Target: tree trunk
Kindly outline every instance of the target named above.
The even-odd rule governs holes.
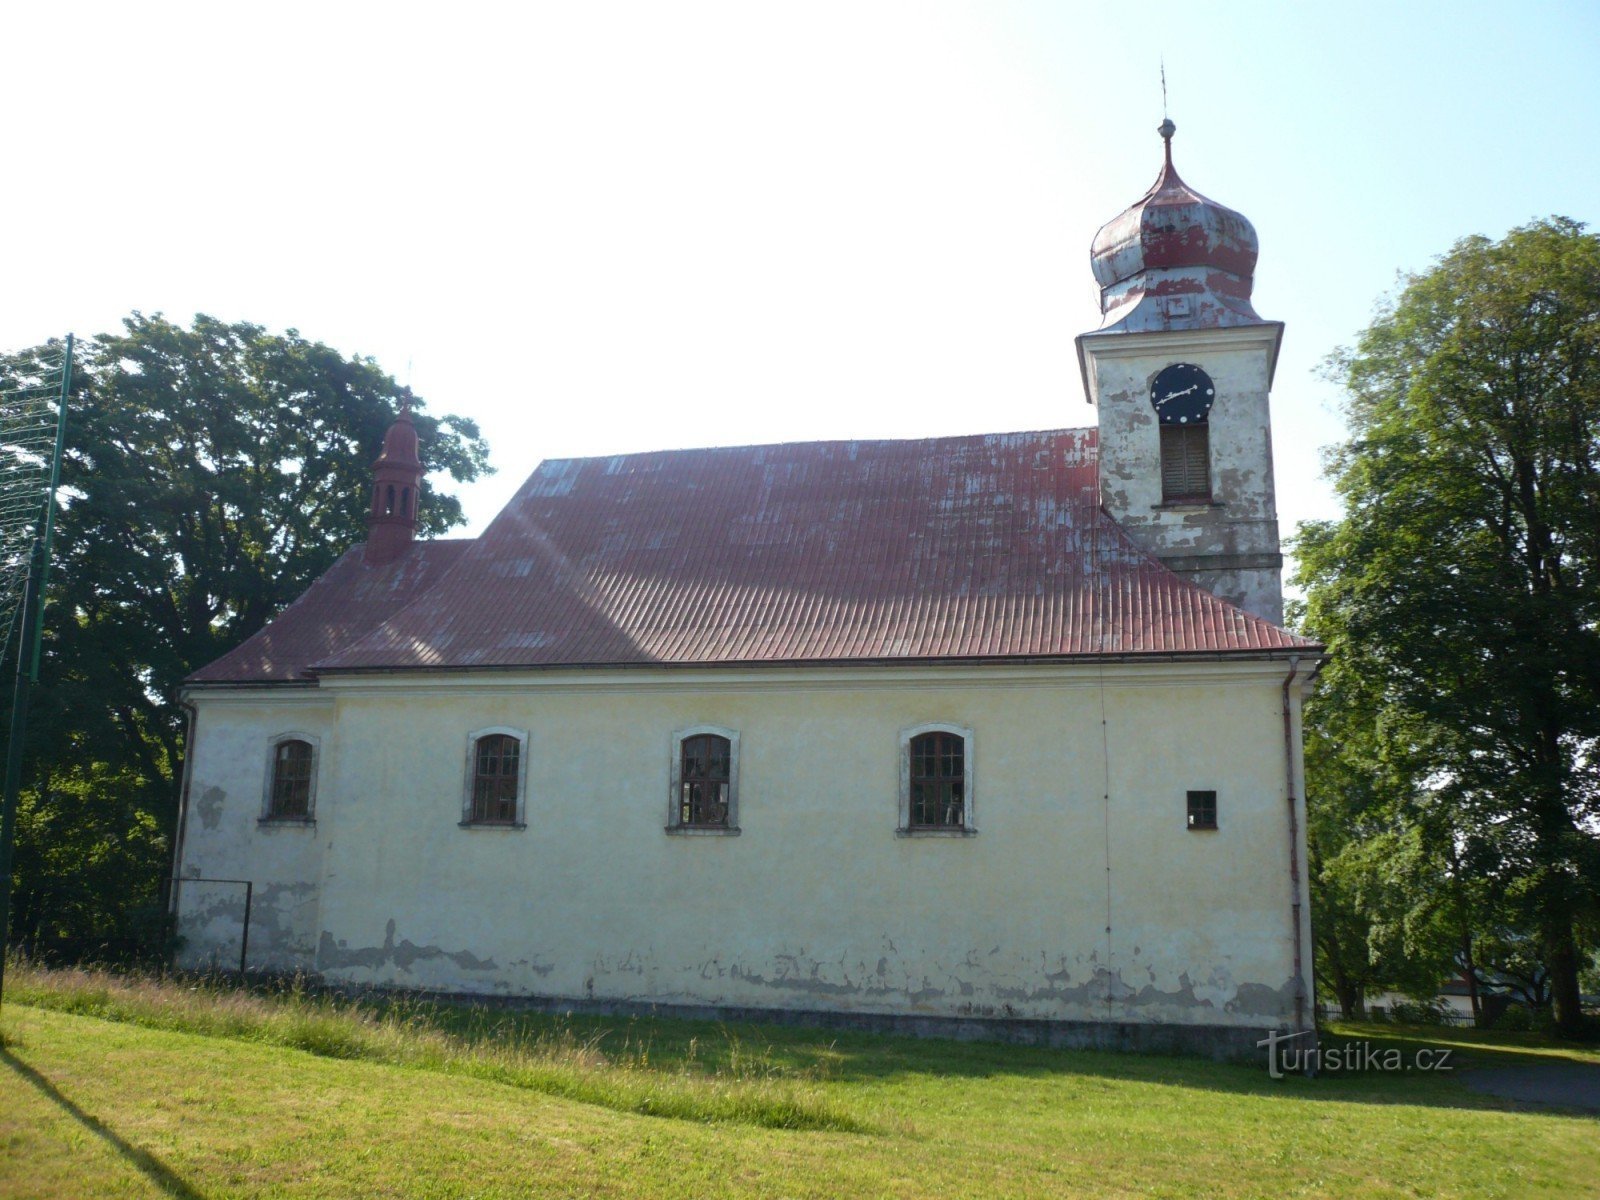
[[[1364,990],[1359,982],[1345,976],[1338,976],[1334,982],[1335,992],[1343,1017],[1348,1020],[1365,1020]]]
[[[1473,952],[1473,942],[1470,932],[1463,932],[1462,947],[1464,968],[1463,974],[1467,984],[1472,1019],[1474,1027],[1483,1027],[1483,1015],[1476,968]]]
[[[1581,1034],[1583,1025],[1579,984],[1579,960],[1570,917],[1557,917],[1549,929],[1545,956],[1556,1029],[1562,1036],[1576,1037]]]

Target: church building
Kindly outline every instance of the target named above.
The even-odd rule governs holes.
[[[1093,426],[938,438],[706,448],[543,462],[478,538],[414,540],[423,465],[409,412],[398,414],[374,470],[368,536],[259,633],[185,681],[193,717],[174,870],[181,964],[309,972],[333,984],[391,986],[593,1010],[742,1015],[1072,1044],[1248,1053],[1263,1031],[1311,1028],[1311,938],[1306,892],[1300,712],[1321,648],[1284,629],[1268,397],[1282,329],[1251,307],[1258,239],[1247,219],[1193,191],[1174,170],[1168,121],[1164,164],[1151,190],[1097,233],[1090,253],[1104,321],[1076,340]]]

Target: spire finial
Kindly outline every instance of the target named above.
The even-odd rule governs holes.
[[[412,407],[412,396],[409,387],[403,391],[401,399],[402,402],[399,416],[405,418],[410,418]]]
[[[1160,74],[1163,108],[1163,121],[1157,129],[1165,143],[1165,166],[1170,170],[1172,166],[1171,149],[1171,139],[1177,128],[1168,115],[1168,95],[1163,54],[1160,59]]]

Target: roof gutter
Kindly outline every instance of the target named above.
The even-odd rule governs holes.
[[[1305,1014],[1308,990],[1305,980],[1302,928],[1302,891],[1299,848],[1300,828],[1298,809],[1296,757],[1294,747],[1291,687],[1297,677],[1300,661],[1299,655],[1292,655],[1289,660],[1289,671],[1282,684],[1282,717],[1284,742],[1289,849],[1288,866],[1291,891],[1291,925],[1292,933],[1295,1016],[1295,1032],[1306,1029]]]
[[[180,697],[179,704],[186,714],[186,725],[183,762],[176,825],[173,836],[173,859],[171,875],[171,886],[168,898],[168,912],[175,922],[179,909],[180,874],[183,855],[193,769],[195,736],[198,714],[196,706],[186,698]]]
[[[1269,661],[1295,661],[1306,655],[1320,655],[1324,649],[1319,643],[1302,646],[1231,651],[1089,653],[1062,655],[971,656],[826,659],[743,660],[684,662],[639,661],[406,666],[316,667],[316,676],[502,673],[528,671],[668,670],[805,669],[885,667],[1053,665],[1144,662],[1153,663]],[[189,684],[190,688],[256,686],[265,685],[242,681],[229,684]]]

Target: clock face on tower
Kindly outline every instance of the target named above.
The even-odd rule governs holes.
[[[1214,400],[1214,386],[1209,376],[1198,366],[1186,363],[1168,365],[1158,373],[1152,385],[1151,400],[1161,424],[1191,424],[1206,421]]]

